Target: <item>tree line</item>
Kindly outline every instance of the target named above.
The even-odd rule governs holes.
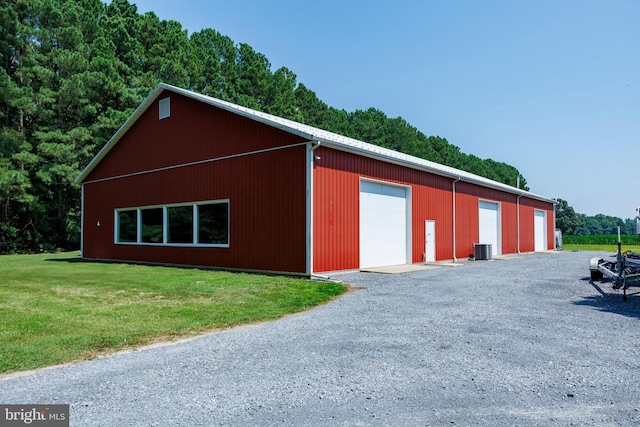
[[[0,48],[2,65],[0,74],[0,252],[29,251],[78,248],[80,232],[80,191],[74,180],[97,152],[159,82],[167,83],[453,167],[514,186],[519,178],[521,188],[528,190],[525,178],[512,165],[463,153],[458,147],[438,136],[427,136],[400,117],[392,118],[375,108],[350,112],[329,106],[320,100],[313,91],[297,81],[295,73],[285,67],[273,71],[268,59],[247,44],[238,43],[210,28],[189,35],[177,21],[159,19],[153,12],[137,13],[137,7],[126,0],[114,0],[108,5],[98,0],[0,0]]]
[[[621,219],[621,218],[598,214],[594,216],[589,216],[575,212],[574,208],[570,206],[566,200],[561,199],[557,199],[556,210],[556,227],[560,229],[564,235],[589,236],[613,235],[618,233],[618,227],[620,227],[620,233],[626,235],[633,235],[637,234],[636,218]]]

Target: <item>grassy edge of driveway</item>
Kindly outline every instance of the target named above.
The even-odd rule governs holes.
[[[312,281],[297,278],[170,267],[79,262],[79,254],[75,253],[0,256],[0,375],[64,363],[90,359],[100,355],[161,341],[165,341],[238,325],[272,320],[328,302],[346,291],[347,287],[337,283]]]
[[[617,245],[590,244],[577,244],[573,243],[571,244],[564,244],[564,250],[576,252],[593,251],[609,252],[613,253],[617,253]],[[623,252],[630,251],[640,253],[640,245],[622,245],[621,249]]]

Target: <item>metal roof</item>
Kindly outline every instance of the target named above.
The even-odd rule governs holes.
[[[462,181],[511,193],[555,204],[554,200],[461,170],[385,148],[290,120],[279,117],[191,91],[163,83],[160,83],[141,104],[100,151],[78,177],[75,182],[79,183],[83,181],[93,169],[155,100],[165,91],[173,92],[245,117],[298,136],[309,141],[317,141],[322,145],[393,163]]]

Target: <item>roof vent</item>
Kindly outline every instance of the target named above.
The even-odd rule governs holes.
[[[161,120],[170,117],[170,99],[168,96],[167,98],[161,99],[159,102],[159,120]]]

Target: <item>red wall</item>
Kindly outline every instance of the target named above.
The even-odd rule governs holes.
[[[305,273],[306,269],[306,170],[305,166],[306,150],[304,145],[127,177],[103,181],[96,180],[108,177],[275,147],[299,143],[300,139],[289,134],[193,100],[171,93],[171,117],[158,122],[157,100],[87,177],[84,184],[83,257],[109,259]],[[114,244],[114,210],[120,208],[213,200],[230,199],[230,248],[182,247]]]
[[[301,142],[300,138],[274,128],[192,99],[170,92],[163,92],[158,98],[133,125],[122,139],[110,150],[108,154],[90,173],[85,182],[129,173],[216,158],[292,144]],[[158,100],[171,97],[171,117],[158,121]]]
[[[314,238],[313,255],[314,271],[320,272],[359,269],[359,189],[360,177],[387,181],[412,187],[412,262],[422,262],[425,249],[425,220],[436,220],[436,260],[453,259],[453,204],[452,179],[335,150],[321,146],[315,153],[320,159],[314,163]],[[501,202],[502,254],[518,253],[517,216],[517,195],[462,182],[456,182],[456,258],[464,258],[473,253],[473,244],[479,241],[479,199]],[[520,201],[520,252],[533,251],[534,246],[533,223],[533,209],[547,210],[547,235],[548,249],[553,249],[553,205],[522,197]]]

